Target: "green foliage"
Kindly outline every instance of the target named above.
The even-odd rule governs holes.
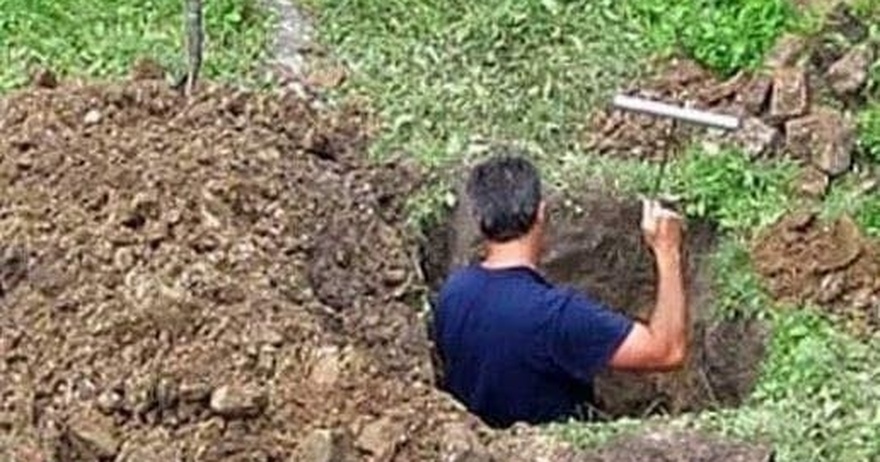
[[[880,454],[880,408],[876,404],[880,397],[880,339],[876,338],[863,344],[835,330],[829,321],[807,310],[789,312],[779,316],[761,379],[749,405],[744,408],[696,416],[691,419],[698,426],[742,438],[753,439],[757,436],[768,438],[778,451],[778,459],[784,461],[830,461],[875,460]]]
[[[880,163],[880,102],[877,102],[860,112],[858,119],[858,141],[861,152],[866,156],[867,160],[876,163]]]
[[[183,2],[162,0],[70,0],[62,2],[55,0],[0,0],[0,92],[26,84],[30,67],[40,64],[65,75],[101,77],[124,75],[138,57],[151,57],[170,69],[182,70],[185,57],[183,35]],[[241,80],[251,76],[255,62],[262,57],[268,30],[268,18],[253,0],[205,0],[206,47],[203,76]]]
[[[694,148],[676,166],[675,176],[670,180],[675,194],[683,200],[686,214],[693,217],[709,219],[717,223],[722,230],[744,231],[761,227],[777,219],[785,210],[791,182],[794,176],[794,165],[788,162],[758,163],[752,162],[740,152],[728,149],[716,154],[709,154]]]
[[[742,318],[765,318],[770,314],[768,309],[771,305],[771,301],[763,289],[759,279],[752,268],[750,256],[746,245],[740,238],[726,236],[722,240],[716,253],[712,255],[712,266],[714,281],[715,298],[713,302],[715,315],[725,319]]]
[[[797,17],[794,9],[787,0],[702,0],[671,2],[660,0],[639,0],[632,4],[646,26],[649,36],[660,48],[680,47],[689,56],[701,63],[725,75],[730,75],[741,69],[751,69],[760,66],[766,52],[771,48],[781,32],[795,25]]]
[[[856,211],[855,218],[860,227],[867,235],[880,238],[880,195],[874,193],[871,197],[867,198]]]
[[[305,0],[317,13],[317,23],[322,40],[333,45],[335,50],[355,72],[344,92],[369,98],[382,116],[383,132],[374,149],[380,155],[402,149],[432,161],[457,159],[465,145],[474,138],[533,141],[555,155],[575,149],[587,116],[617,85],[642,71],[642,58],[649,52],[622,2],[611,0],[550,1],[490,0],[483,1],[427,0]]]

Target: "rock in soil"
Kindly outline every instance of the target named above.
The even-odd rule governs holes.
[[[800,58],[804,55],[807,49],[808,42],[806,38],[800,35],[794,34],[786,34],[779,38],[773,48],[769,51],[765,60],[765,66],[772,69],[795,66],[799,63]]]
[[[824,197],[830,185],[829,176],[818,168],[808,167],[802,169],[796,181],[798,191],[806,197],[812,199],[820,199]]]
[[[831,176],[839,175],[849,170],[852,163],[852,153],[856,145],[855,132],[851,122],[845,119],[841,113],[831,108],[819,107],[814,109],[812,114],[804,117],[792,120],[786,123],[786,146],[790,153],[799,158],[808,160],[816,167]]]
[[[210,407],[216,414],[228,419],[255,417],[261,413],[268,404],[268,399],[266,393],[255,386],[250,385],[240,386],[235,386],[223,385],[212,392],[210,400]]]
[[[69,458],[87,461],[100,461],[114,458],[119,450],[120,442],[114,433],[115,427],[112,420],[105,416],[92,412],[83,412],[70,419],[66,438],[67,446],[66,450]]]
[[[880,313],[877,309],[880,304],[880,244],[864,237],[853,220],[846,216],[832,222],[821,221],[814,214],[799,213],[784,217],[759,236],[752,251],[752,258],[756,269],[766,281],[766,286],[775,297],[784,301],[800,304],[807,302],[823,307],[843,317],[854,331],[861,334],[875,332],[880,328]]]
[[[834,92],[841,96],[847,96],[855,94],[863,89],[868,80],[869,74],[869,69],[874,59],[874,53],[872,48],[867,45],[861,45],[852,49],[839,60],[832,65],[827,72],[825,77],[827,82]]]
[[[771,155],[777,151],[777,149],[783,145],[783,137],[780,130],[766,123],[759,118],[755,117],[747,117],[742,120],[741,128],[733,133],[730,137],[734,144],[742,148],[743,152],[752,158]]]
[[[738,97],[741,103],[748,112],[755,116],[761,116],[767,109],[773,83],[772,77],[768,75],[760,74],[753,77],[743,88]]]
[[[348,462],[353,461],[352,455],[356,452],[352,446],[351,437],[346,432],[323,429],[318,429],[313,431],[303,439],[297,451],[295,460],[303,462]]]
[[[780,123],[792,118],[801,116],[807,113],[809,106],[808,78],[806,73],[803,69],[796,67],[783,67],[775,69],[773,76],[773,86],[770,104],[769,116],[775,121]]]

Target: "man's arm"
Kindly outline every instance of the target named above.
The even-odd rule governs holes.
[[[663,209],[656,203],[646,203],[643,212],[643,227],[646,240],[655,253],[658,276],[657,297],[656,306],[648,324],[637,322],[621,345],[613,355],[609,364],[611,368],[629,370],[668,370],[680,367],[685,361],[687,354],[687,306],[681,255],[682,230],[681,219],[673,213]]]

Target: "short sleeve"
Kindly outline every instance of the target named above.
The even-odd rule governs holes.
[[[549,353],[554,362],[568,375],[579,381],[591,382],[596,374],[607,365],[614,353],[630,332],[633,326],[633,321],[601,304],[573,291],[560,291],[555,297],[554,304],[558,310],[551,324],[549,343]]]

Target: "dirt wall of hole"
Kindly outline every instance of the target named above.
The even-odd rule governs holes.
[[[737,320],[720,320],[713,312],[712,277],[709,258],[716,244],[715,230],[707,223],[692,222],[688,224],[686,243],[688,292],[691,326],[689,359],[684,369],[669,373],[642,374],[605,371],[595,381],[596,413],[598,418],[637,417],[659,413],[677,413],[739,405],[753,389],[766,346],[767,328],[757,321]],[[549,230],[541,269],[553,283],[569,285],[594,295],[609,306],[634,318],[646,320],[654,308],[656,278],[653,257],[644,244],[640,230],[641,206],[639,201],[603,191],[594,191],[564,200],[560,196],[549,200],[550,211]],[[461,201],[436,228],[429,230],[426,244],[422,249],[422,267],[430,286],[435,294],[449,270],[479,260],[480,241],[465,194],[459,189],[457,196]]]

